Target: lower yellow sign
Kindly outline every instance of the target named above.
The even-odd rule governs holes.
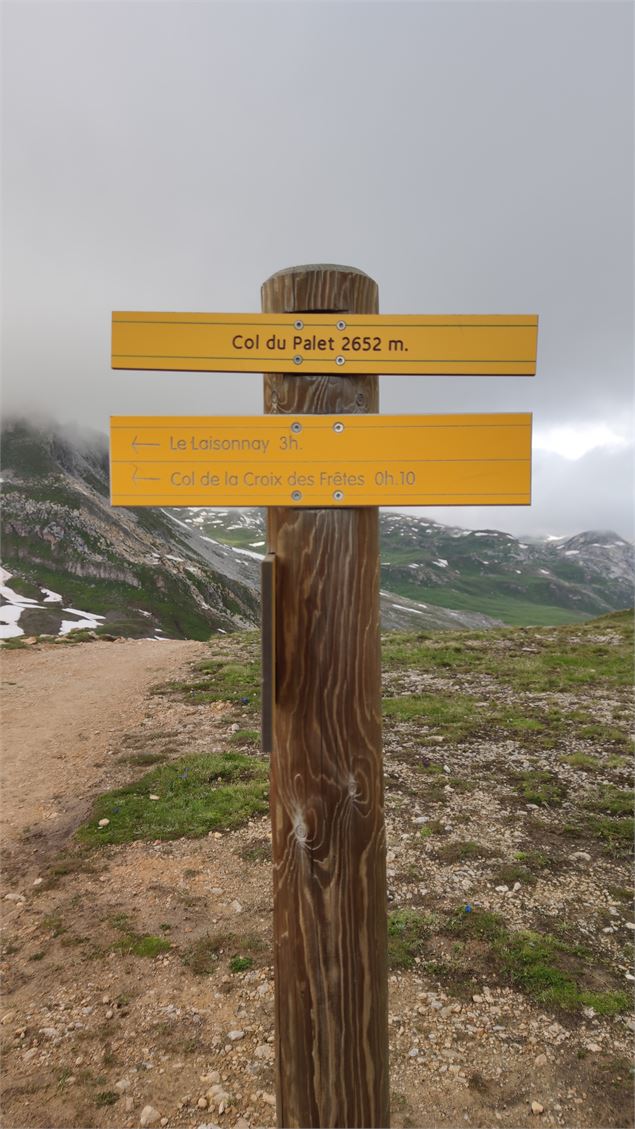
[[[120,506],[285,506],[324,507],[378,505],[530,505],[531,463],[531,414],[430,415],[352,415],[176,417],[111,417],[111,502]]]

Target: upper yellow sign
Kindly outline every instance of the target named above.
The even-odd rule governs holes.
[[[114,506],[312,506],[529,504],[531,471],[531,414],[510,414],[382,416],[378,415],[270,415],[254,417],[112,417],[111,422],[111,499]]]
[[[533,315],[444,316],[438,315],[232,314],[115,312],[112,321],[112,367],[117,369],[313,373],[328,374],[535,375],[538,317]]]

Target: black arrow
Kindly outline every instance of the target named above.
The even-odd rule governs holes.
[[[159,447],[160,443],[138,442],[138,437],[136,436],[132,441],[131,445],[134,450],[139,446],[146,447],[144,446],[155,447]]]

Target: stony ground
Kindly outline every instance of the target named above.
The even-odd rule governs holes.
[[[385,647],[385,750],[390,942],[390,1037],[393,1126],[631,1126],[633,1018],[628,1009],[634,927],[627,806],[631,775],[628,729],[630,693],[617,658],[628,646],[628,622],[619,617],[582,628],[502,631],[495,634],[388,638]],[[128,811],[126,794],[89,815],[83,837],[68,827],[63,841],[42,821],[18,832],[3,876],[3,1124],[7,1127],[266,1126],[275,1124],[269,827],[267,814],[253,814],[233,830],[213,829],[200,838],[116,840],[117,813]],[[184,670],[163,693],[147,693],[142,709],[118,715],[106,748],[100,788],[69,773],[64,790],[69,804],[138,779],[155,766],[191,764],[198,754],[237,752],[265,765],[255,740],[257,721],[255,639],[227,636],[211,645],[212,671]],[[10,701],[13,661],[60,660],[59,646],[2,656]],[[77,653],[95,649],[117,661],[118,645],[96,642],[77,645]],[[231,663],[232,685],[217,678],[223,663]],[[151,785],[139,787],[147,810],[152,802]],[[98,831],[98,815],[107,809],[111,821]]]

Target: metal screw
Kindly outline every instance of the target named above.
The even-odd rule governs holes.
[[[291,424],[291,428],[292,432],[297,433],[298,433],[302,431],[302,424],[296,421]]]
[[[344,365],[346,359],[342,356],[340,355],[336,357],[335,361],[336,365],[340,366]]]
[[[302,364],[303,360],[302,356],[296,354],[293,358],[293,363],[296,365],[300,365]]]
[[[302,492],[298,490],[294,490],[291,495],[291,497],[293,501],[297,501],[301,500],[302,496]]]
[[[341,331],[347,328],[346,322],[343,320],[339,320],[336,324],[336,328]]]
[[[344,495],[342,491],[337,490],[333,493],[333,497],[335,501],[342,501],[344,497]]]
[[[333,425],[333,430],[338,433],[339,433],[343,432],[344,428],[344,427],[343,423],[339,422],[335,422]]]
[[[299,319],[294,322],[294,328],[299,329],[303,329],[304,327],[304,322]]]

